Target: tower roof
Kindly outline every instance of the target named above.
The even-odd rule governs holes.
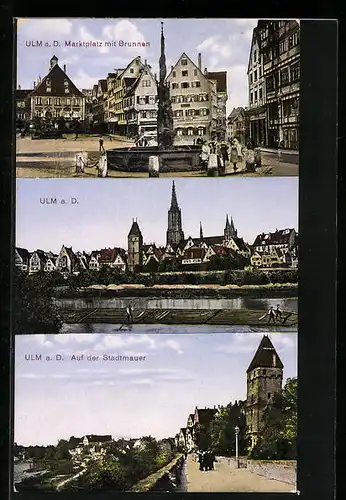
[[[283,364],[276,351],[271,341],[267,335],[264,335],[256,352],[247,370],[247,373],[255,369],[260,367],[267,368],[279,368],[283,369]]]
[[[171,202],[171,208],[178,208],[178,204],[177,199],[175,187],[175,182],[173,181],[172,189]]]
[[[132,224],[132,226],[128,235],[129,236],[142,236],[142,234],[140,230],[139,226],[136,220],[134,220]]]

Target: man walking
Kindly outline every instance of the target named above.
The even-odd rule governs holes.
[[[104,152],[105,150],[103,144],[104,142],[102,138],[100,138],[99,141],[99,152],[102,152],[100,151]]]
[[[282,311],[281,313],[280,307],[281,306],[277,305],[275,313],[276,320],[278,321],[280,319],[281,321],[282,315]]]
[[[273,306],[271,306],[268,312],[269,320],[268,319],[268,324],[272,323],[270,322],[272,321],[275,325],[275,316]]]

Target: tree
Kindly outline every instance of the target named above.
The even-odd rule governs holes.
[[[19,334],[24,333],[58,333],[62,324],[58,306],[54,303],[53,296],[53,288],[48,273],[40,272],[30,276],[25,275],[22,271],[16,271],[14,280],[15,298],[15,333]]]
[[[238,426],[240,430],[239,435],[239,454],[244,454],[246,449],[245,434],[246,436],[245,407],[243,401],[236,402],[232,406],[232,402],[220,410],[214,419],[210,427],[210,433],[212,446],[215,451],[223,455],[235,455],[235,427]]]
[[[297,378],[288,378],[281,394],[277,394],[274,398],[272,403],[265,408],[263,416],[263,430],[256,444],[251,453],[252,458],[284,460],[296,459],[297,416],[297,387],[298,385]]]

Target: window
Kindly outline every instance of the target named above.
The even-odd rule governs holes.
[[[186,135],[194,135],[194,129],[192,128],[188,128],[188,134]]]
[[[271,397],[271,393],[269,392],[268,392],[268,399],[269,401]]]
[[[254,80],[256,83],[257,79],[257,70],[255,70],[254,73]]]
[[[133,74],[134,72],[134,68],[130,68],[130,73]]]
[[[143,80],[142,85],[144,87],[150,87],[151,85],[151,80]]]
[[[154,96],[149,96],[149,104],[155,104],[156,100],[156,97]]]
[[[262,88],[260,88],[259,91],[259,99],[261,100],[263,96],[262,93],[263,95]]]
[[[198,70],[196,69],[194,69],[194,76],[197,76],[198,72]]]
[[[51,98],[47,98],[47,105],[51,105]]]
[[[176,89],[179,88],[179,84],[177,83],[173,83],[172,85],[172,89]]]
[[[47,93],[50,93],[51,91],[51,87],[48,87],[47,85],[46,89]]]
[[[299,62],[294,64],[293,64],[290,69],[291,75],[291,81],[293,82],[299,80],[300,76],[300,66]]]
[[[176,71],[173,71],[172,75],[175,79],[176,75]]]
[[[282,54],[285,52],[286,52],[286,40],[285,40],[281,42],[280,41],[279,49],[279,53]]]
[[[155,111],[150,111],[150,118],[156,118],[157,116],[157,112]]]
[[[262,69],[263,68],[259,67],[259,78],[261,78],[262,74]]]
[[[66,104],[69,105],[71,104],[71,100],[68,98],[67,97]]]
[[[188,71],[187,70],[183,70],[182,73],[182,77],[187,77],[188,75]]]
[[[147,112],[146,111],[142,111],[141,114],[141,118],[147,118]]]
[[[181,61],[181,65],[182,65],[186,66],[187,64],[187,59],[182,59]]]
[[[289,72],[288,68],[284,68],[280,73],[280,79],[281,85],[287,85],[289,82]]]
[[[251,91],[250,96],[250,104],[253,104],[253,94]]]
[[[68,94],[70,92],[68,88],[66,86],[65,91],[65,93]]]
[[[254,62],[258,61],[257,60],[257,50],[254,50]]]
[[[274,80],[273,75],[270,75],[266,80],[266,88],[267,92],[270,92],[274,90]]]
[[[258,96],[258,94],[257,89],[254,93],[254,99],[256,103]]]
[[[182,82],[181,84],[181,88],[189,88],[189,82]]]
[[[195,81],[191,82],[191,87],[199,88],[200,86],[200,81]]]
[[[254,83],[253,82],[253,75],[254,74],[250,73],[250,84]]]

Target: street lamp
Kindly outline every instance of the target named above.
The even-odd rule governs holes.
[[[238,446],[239,432],[240,430],[238,426],[237,426],[233,429],[235,430],[236,444],[236,460],[237,468],[239,468],[239,453]]]

